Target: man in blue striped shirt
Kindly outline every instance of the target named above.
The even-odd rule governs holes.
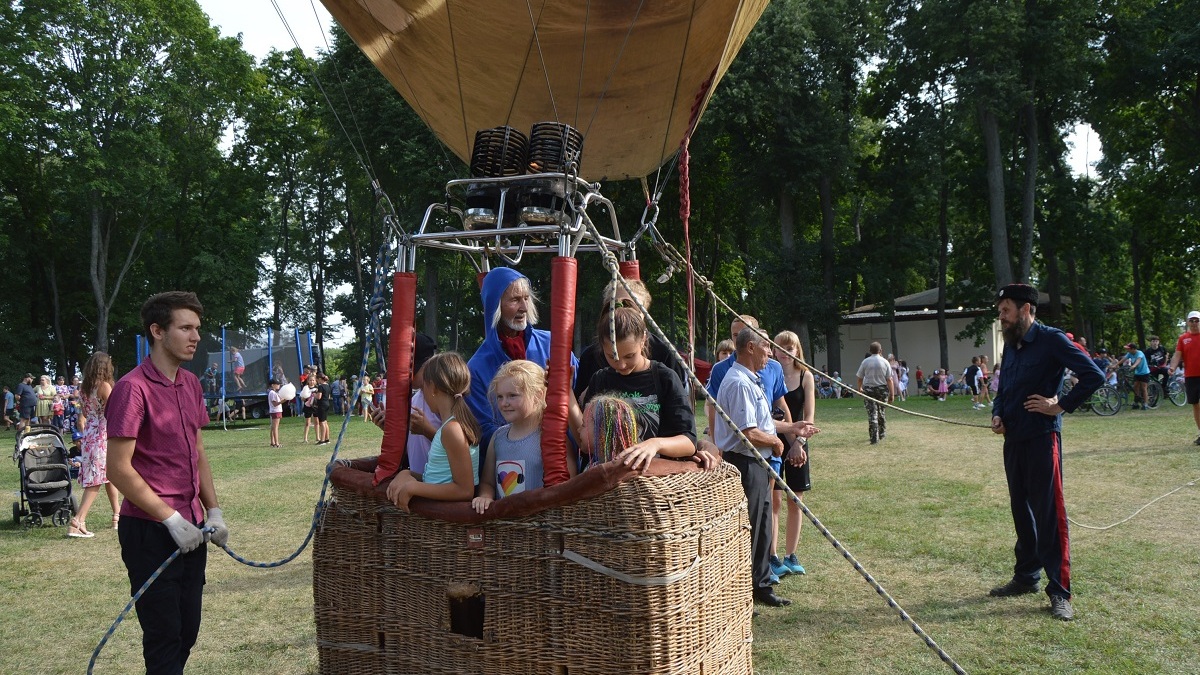
[[[1012,580],[990,591],[991,596],[1004,597],[1037,592],[1041,570],[1045,571],[1052,616],[1068,622],[1074,616],[1071,604],[1069,538],[1062,479],[1061,413],[1072,412],[1104,383],[1104,376],[1094,363],[1058,329],[1035,322],[1038,290],[1026,284],[1010,284],[997,291],[997,308],[1005,345],[1002,358],[1003,372],[993,405],[992,430],[1004,436],[1003,456],[1017,540],[1014,550],[1016,559]],[[1080,381],[1060,400],[1057,394],[1066,368],[1074,372]]]

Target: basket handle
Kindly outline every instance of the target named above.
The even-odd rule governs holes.
[[[673,574],[661,577],[644,577],[630,575],[610,568],[568,549],[564,549],[562,554],[564,558],[597,572],[630,584],[644,586],[665,586],[684,579],[700,566],[701,556],[696,556],[689,567]]]

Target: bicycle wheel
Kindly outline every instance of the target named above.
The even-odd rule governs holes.
[[[1122,406],[1121,398],[1115,388],[1108,385],[1100,387],[1091,398],[1091,408],[1094,413],[1100,416],[1111,416],[1116,414]]]
[[[1167,395],[1173,404],[1177,406],[1184,406],[1186,403],[1186,391],[1182,382],[1176,379],[1171,381],[1168,386]]]
[[[1163,390],[1161,384],[1156,381],[1151,381],[1147,387],[1147,397],[1146,406],[1151,409],[1157,408],[1163,397]]]

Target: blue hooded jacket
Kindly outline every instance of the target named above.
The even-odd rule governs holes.
[[[470,391],[466,401],[483,431],[479,446],[485,456],[493,431],[506,423],[488,396],[488,389],[493,378],[500,367],[511,359],[503,350],[492,319],[507,288],[515,281],[526,277],[512,268],[499,267],[490,271],[485,277],[481,292],[485,333],[483,342],[468,362],[471,380]],[[526,359],[546,368],[550,355],[550,332],[529,326],[525,328]],[[571,360],[573,373],[578,363],[573,354]]]

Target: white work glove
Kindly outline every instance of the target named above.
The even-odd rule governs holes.
[[[178,511],[174,511],[170,517],[161,522],[167,527],[170,534],[182,553],[187,554],[203,544],[204,536],[202,530],[186,520]]]
[[[215,507],[207,509],[207,519],[203,527],[214,529],[208,537],[209,541],[224,549],[228,539],[229,531],[223,519],[222,509]]]

